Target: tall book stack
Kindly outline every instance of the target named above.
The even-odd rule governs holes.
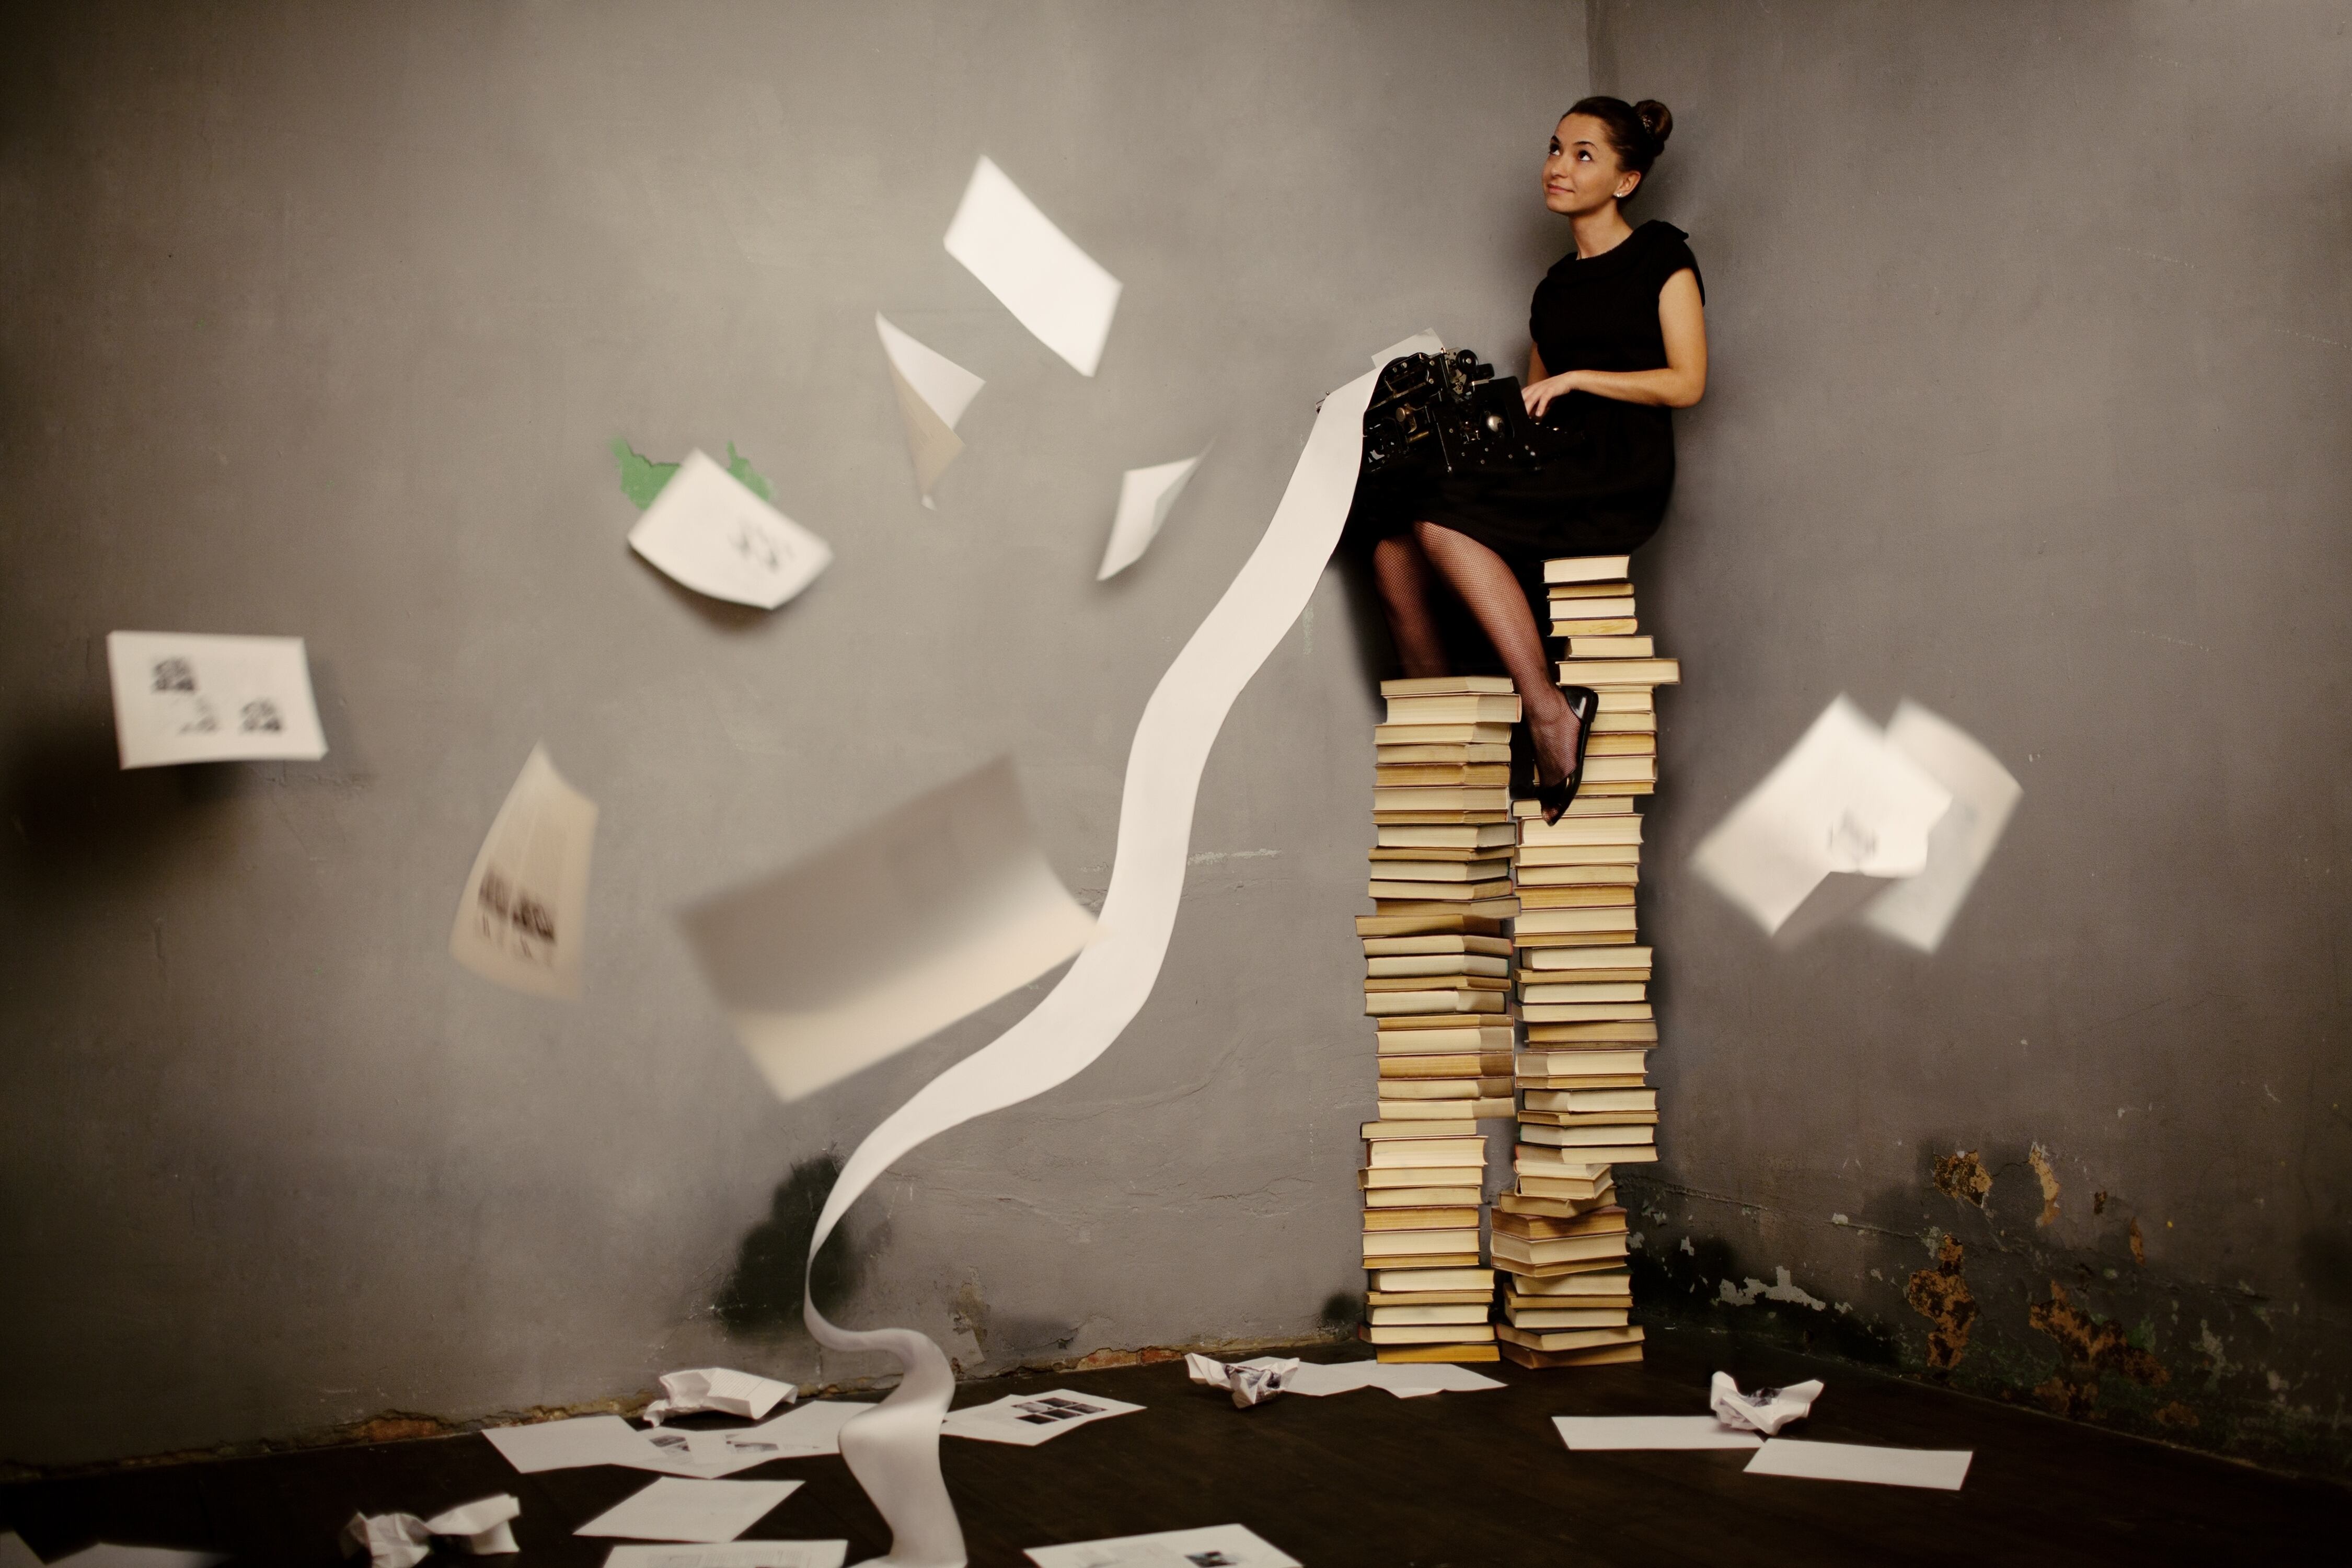
[[[1558,680],[1598,692],[1581,784],[1569,813],[1549,825],[1533,801],[1516,802],[1515,879],[1521,906],[1514,933],[1523,1041],[1514,1077],[1520,1100],[1513,1189],[1496,1197],[1490,1242],[1494,1267],[1505,1275],[1500,1352],[1530,1368],[1640,1361],[1643,1330],[1632,1324],[1626,1213],[1616,1202],[1613,1165],[1655,1160],[1656,1092],[1646,1085],[1646,1057],[1658,1037],[1646,991],[1653,952],[1638,943],[1634,907],[1643,823],[1635,804],[1656,788],[1655,687],[1679,680],[1677,662],[1656,658],[1650,637],[1640,635],[1625,556],[1555,560],[1546,563],[1552,634],[1568,643]]]
[[[1481,1255],[1486,1143],[1477,1121],[1512,1116],[1513,1029],[1508,1015],[1512,949],[1503,923],[1517,910],[1510,872],[1516,840],[1509,799],[1509,736],[1521,705],[1508,679],[1471,676],[1383,682],[1388,721],[1378,728],[1370,892],[1378,912],[1356,921],[1367,956],[1366,1012],[1377,1022],[1378,1119],[1362,1126],[1368,1157],[1360,1176],[1365,1200],[1363,1261],[1369,1276],[1367,1320],[1359,1331],[1383,1361],[1496,1361],[1493,1272]]]

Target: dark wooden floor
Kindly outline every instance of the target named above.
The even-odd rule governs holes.
[[[1477,1568],[1873,1563],[2221,1563],[2351,1561],[2352,1492],[2280,1478],[2030,1413],[1710,1338],[1661,1335],[1645,1365],[1544,1373],[1489,1367],[1509,1388],[1402,1401],[1376,1390],[1322,1399],[1287,1397],[1247,1413],[1187,1382],[1180,1363],[973,1384],[959,1404],[1064,1384],[1148,1405],[1030,1449],[949,1438],[942,1448],[976,1568],[1023,1565],[1024,1546],[1238,1521],[1314,1568]],[[0,1489],[0,1519],[49,1559],[95,1539],[235,1551],[242,1563],[337,1563],[336,1531],[355,1509],[429,1513],[486,1493],[513,1491],[524,1504],[517,1532],[523,1564],[600,1564],[611,1544],[569,1532],[654,1478],[612,1468],[517,1476],[478,1436],[40,1481]],[[1977,1451],[1965,1490],[1955,1494],[1741,1475],[1746,1452],[1569,1454],[1548,1419],[1555,1414],[1703,1413],[1706,1376],[1720,1364],[1749,1385],[1822,1375],[1830,1386],[1799,1436]],[[849,1538],[853,1563],[887,1547],[879,1523],[838,1458],[778,1461],[742,1475],[803,1478],[809,1483],[751,1532],[757,1538]]]

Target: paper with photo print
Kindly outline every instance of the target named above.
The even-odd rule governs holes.
[[[1083,1425],[1141,1410],[1144,1406],[1066,1390],[1056,1390],[1034,1395],[1010,1395],[990,1404],[950,1412],[940,1427],[941,1435],[1033,1447]]]
[[[773,610],[805,588],[833,560],[826,542],[782,513],[698,447],[679,465],[627,537],[632,549],[674,580],[705,596]]]
[[[121,768],[124,769],[231,760],[318,760],[328,749],[318,716],[302,638],[119,631],[108,634],[107,646]]]
[[[1232,1524],[1027,1549],[1025,1554],[1037,1568],[1302,1568],[1302,1564],[1244,1526]]]
[[[586,896],[598,807],[567,784],[550,763],[543,746],[535,746],[485,838],[461,894],[449,947],[459,963],[492,981],[526,993],[571,999],[579,995]]]

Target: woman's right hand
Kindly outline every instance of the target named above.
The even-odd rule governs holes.
[[[1537,381],[1522,388],[1523,398],[1527,411],[1532,418],[1541,419],[1553,401],[1577,390],[1575,380],[1577,373],[1571,371]]]

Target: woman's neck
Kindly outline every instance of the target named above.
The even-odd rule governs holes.
[[[1619,204],[1613,201],[1589,213],[1578,214],[1571,218],[1571,227],[1579,259],[1589,259],[1613,248],[1630,237],[1633,231],[1622,215]]]

